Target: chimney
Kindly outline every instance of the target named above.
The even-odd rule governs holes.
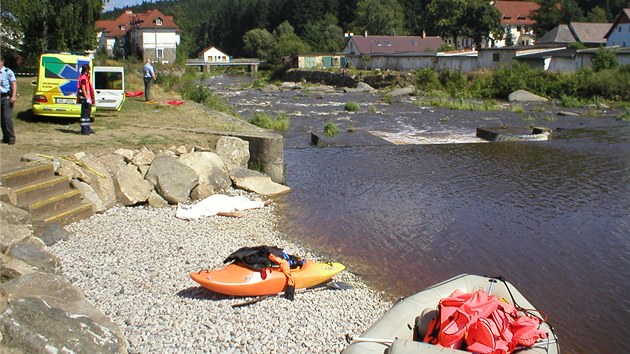
[[[364,37],[367,37],[368,36],[368,32],[366,29],[364,32]]]

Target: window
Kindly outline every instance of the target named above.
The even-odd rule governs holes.
[[[498,62],[500,61],[500,57],[499,53],[493,53],[492,56],[492,61],[494,62]]]
[[[160,26],[164,23],[163,22],[162,18],[159,17],[155,19],[155,21],[156,25]]]
[[[511,16],[503,16],[503,19],[506,20],[510,20],[511,18]]]
[[[163,58],[164,56],[164,50],[162,49],[157,49],[157,58]]]

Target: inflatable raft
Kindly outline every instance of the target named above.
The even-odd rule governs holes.
[[[341,354],[373,354],[450,353],[461,353],[466,351],[439,346],[413,339],[426,336],[431,318],[438,317],[436,310],[440,301],[452,295],[457,290],[467,293],[473,293],[482,290],[488,294],[496,296],[500,301],[513,305],[518,309],[526,309],[529,314],[536,317],[544,318],[525,297],[509,283],[498,279],[466,274],[462,274],[428,288],[404,299],[396,304],[359,337],[346,337],[351,343]],[[514,352],[531,354],[536,353],[547,353],[556,354],[560,352],[559,344],[552,327],[547,322],[543,322],[538,326],[537,331],[544,332],[546,339],[540,339],[529,347],[519,347]],[[524,314],[519,310],[519,315]]]
[[[205,288],[214,292],[226,295],[239,296],[260,296],[277,294],[284,291],[287,283],[287,276],[277,267],[266,268],[262,270],[255,270],[238,263],[232,263],[220,269],[214,270],[205,270],[190,273],[191,278]],[[309,288],[323,283],[329,280],[338,273],[344,270],[345,266],[339,263],[320,263],[308,260],[299,268],[291,270],[296,289]]]

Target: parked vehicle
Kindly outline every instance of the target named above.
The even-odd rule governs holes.
[[[95,90],[95,104],[92,108],[92,113],[99,109],[119,110],[125,100],[124,89],[124,69],[120,67],[93,67],[92,59],[86,55],[74,53],[55,53],[49,52],[41,55],[39,65],[37,81],[32,82],[36,87],[32,102],[33,115],[40,116],[71,118],[80,118],[81,108],[77,101],[78,81],[82,65],[90,65],[92,73],[92,80]]]

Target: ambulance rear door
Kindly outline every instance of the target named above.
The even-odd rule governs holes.
[[[95,66],[93,70],[93,83],[96,97],[95,101],[97,110],[120,110],[125,100],[125,82],[124,67],[103,66]]]

